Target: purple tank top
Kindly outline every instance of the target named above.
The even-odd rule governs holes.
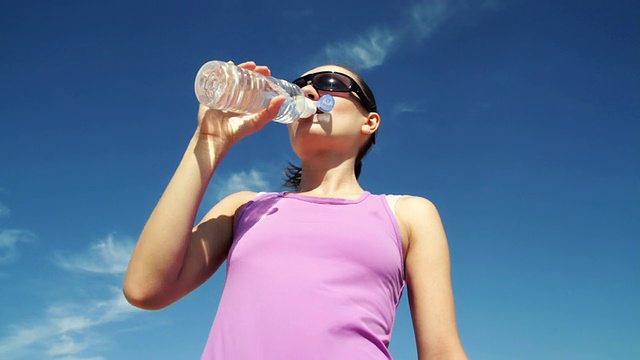
[[[229,251],[225,284],[217,312],[202,358],[206,360],[277,360],[298,359],[311,360],[342,359],[357,360],[392,359],[388,349],[397,306],[405,283],[401,237],[397,223],[384,195],[373,195],[367,192],[355,200],[316,197],[286,193],[260,193],[245,205],[237,217],[233,243]]]

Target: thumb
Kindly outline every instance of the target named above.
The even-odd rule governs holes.
[[[281,106],[287,98],[284,96],[280,95],[271,99],[270,103],[266,109],[256,114],[255,118],[253,119],[254,123],[258,128],[262,128],[268,122],[276,117],[279,111]]]

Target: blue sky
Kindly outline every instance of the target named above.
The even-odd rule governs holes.
[[[640,160],[640,4],[636,1],[552,1],[446,0],[397,2],[329,1],[315,4],[285,0],[275,3],[181,1],[25,1],[0,4],[0,266],[0,359],[191,359],[200,358],[223,284],[224,269],[190,295],[164,310],[151,312],[131,308],[121,297],[120,286],[132,246],[182,155],[195,126],[197,106],[192,83],[199,66],[209,60],[253,60],[271,67],[275,76],[291,79],[313,66],[330,61],[357,67],[375,92],[383,121],[375,148],[365,160],[361,184],[371,192],[423,195],[439,207],[449,237],[459,329],[463,343],[471,359],[640,359]],[[237,189],[280,190],[281,167],[294,160],[284,126],[274,123],[233,147],[215,175],[200,214],[222,196]],[[417,359],[406,295],[399,308],[390,350],[396,359]]]

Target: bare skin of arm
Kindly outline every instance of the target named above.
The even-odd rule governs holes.
[[[276,97],[271,101],[269,108],[258,114],[241,116],[200,106],[198,117],[198,126],[173,176],[145,225],[135,247],[124,279],[123,290],[128,301],[135,306],[147,309],[159,309],[167,306],[189,293],[212,275],[226,258],[233,237],[233,219],[236,213],[255,193],[241,192],[228,196],[213,207],[195,227],[193,226],[197,211],[207,186],[217,167],[231,146],[243,137],[260,129],[276,115],[285,97]],[[257,66],[253,63],[243,63],[242,67],[269,75],[269,68]]]
[[[406,246],[406,255],[405,264],[409,303],[412,317],[419,360],[468,360],[460,340],[457,328],[450,270],[450,258],[447,238],[437,209],[429,200],[420,197],[404,196],[397,202],[396,211]]]

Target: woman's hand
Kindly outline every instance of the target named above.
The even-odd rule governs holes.
[[[268,122],[276,116],[280,107],[285,100],[285,96],[277,96],[270,101],[268,108],[259,113],[245,115],[219,110],[212,109],[203,105],[199,105],[198,120],[198,126],[199,136],[229,145],[233,144],[242,138],[260,129]],[[254,71],[266,76],[270,76],[270,69],[266,66],[259,66],[253,61],[243,63],[238,66],[248,70]]]

